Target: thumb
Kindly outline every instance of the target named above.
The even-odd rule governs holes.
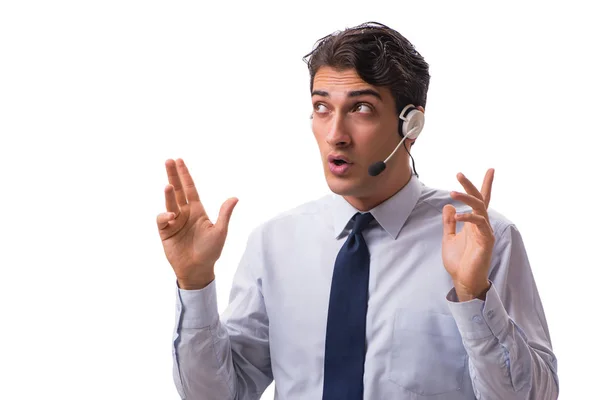
[[[443,207],[442,219],[443,217],[443,236],[445,240],[455,235],[456,231],[456,222],[455,218],[456,210],[454,206],[448,204]]]
[[[236,198],[230,198],[223,203],[220,209],[219,213],[218,218],[215,225],[221,230],[227,231],[230,219],[234,208],[239,200]]]

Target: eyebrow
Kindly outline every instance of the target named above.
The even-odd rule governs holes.
[[[380,94],[374,90],[370,89],[366,89],[362,90],[358,90],[349,92],[348,97],[357,97],[365,95],[370,95],[382,100],[382,98]],[[329,93],[325,91],[319,90],[315,90],[312,92],[312,96],[319,95],[317,96],[329,97]]]

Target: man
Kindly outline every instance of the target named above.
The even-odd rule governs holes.
[[[165,188],[166,212],[156,218],[166,255],[177,277],[177,321],[174,339],[174,379],[182,399],[257,399],[274,379],[276,399],[445,399],[557,399],[558,391],[557,367],[543,310],[519,231],[512,222],[488,208],[494,171],[488,170],[480,192],[462,173],[457,175],[465,193],[440,191],[423,185],[409,166],[409,151],[422,127],[429,79],[428,64],[404,37],[384,25],[369,23],[324,37],[307,57],[311,80],[313,130],[322,158],[327,184],[333,193],[275,217],[253,230],[235,276],[228,309],[219,319],[216,302],[214,265],[220,256],[236,199],[226,200],[214,225],[207,217],[189,172],[182,160],[165,162],[170,184]]]

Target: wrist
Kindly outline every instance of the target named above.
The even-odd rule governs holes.
[[[491,282],[487,279],[486,282],[481,284],[470,286],[466,286],[462,284],[455,282],[454,286],[457,298],[458,298],[459,302],[463,302],[478,299],[485,301],[486,295],[491,286]]]
[[[196,277],[193,279],[177,279],[177,283],[180,289],[187,290],[198,290],[203,289],[211,283],[215,278],[214,272],[213,273],[200,277]]]

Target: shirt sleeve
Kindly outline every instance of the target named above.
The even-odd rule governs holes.
[[[220,318],[218,313],[216,291],[216,280],[201,290],[185,290],[177,288],[175,329],[173,337],[173,376],[175,385],[182,400],[257,400],[273,380],[271,370],[268,340],[268,319],[261,290],[260,281],[255,272],[262,261],[256,232],[253,231],[234,277],[228,307]]]
[[[550,400],[557,399],[559,390],[557,371],[557,361],[553,352],[547,323],[544,312],[520,233],[514,225],[509,225],[497,239],[490,275],[491,286],[486,294],[485,301],[478,299],[459,303],[454,288],[448,293],[447,300],[451,312],[456,320],[469,360],[469,370],[477,399],[521,399],[534,400],[541,399]]]

